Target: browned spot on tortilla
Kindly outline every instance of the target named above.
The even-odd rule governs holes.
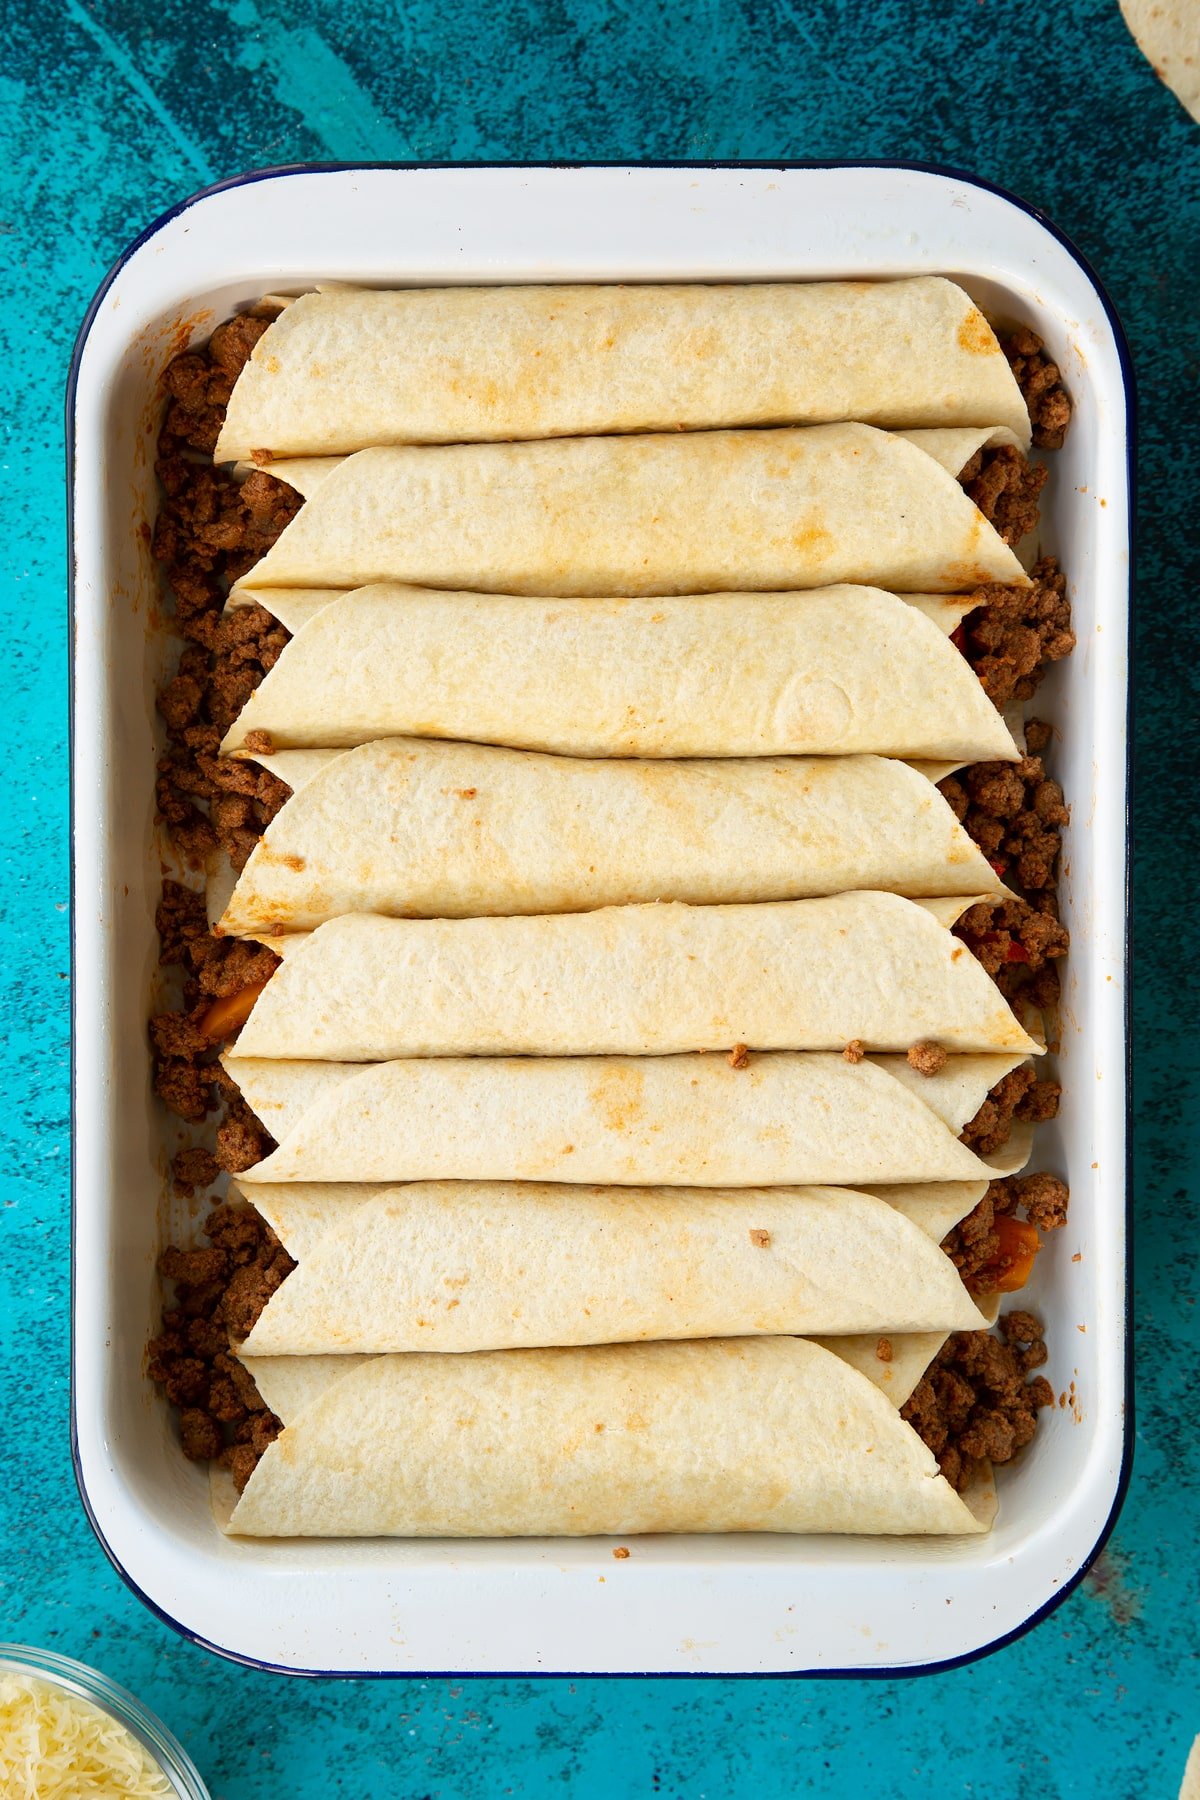
[[[250,460],[257,466],[262,467],[268,465],[273,460],[272,453],[269,449],[261,448],[256,448],[251,450]]]
[[[626,1065],[618,1065],[600,1075],[590,1091],[589,1098],[607,1129],[617,1132],[625,1132],[643,1116],[644,1074],[640,1069]]]
[[[951,566],[947,571],[947,576],[956,590],[967,591],[990,583],[996,580],[995,574],[987,571],[983,564],[963,560]],[[977,509],[971,522],[966,549],[968,556],[977,550],[986,536],[997,537],[994,528]],[[1003,577],[1006,584],[1015,587],[1028,587],[1032,585],[1030,576],[1022,570],[1013,575]]]
[[[280,864],[298,873],[304,870],[306,866],[305,859],[292,853],[277,851],[271,841],[269,830],[259,841],[252,854],[253,860],[260,864]]]
[[[751,1228],[749,1232],[750,1241],[755,1247],[762,1248],[770,1247],[771,1241],[771,1236],[768,1230],[761,1228]]]
[[[702,362],[711,359],[719,347],[719,335],[713,327],[695,329],[686,333],[679,345],[677,353],[674,359],[676,363]]]
[[[969,354],[1000,354],[1000,348],[995,336],[983,315],[977,308],[972,307],[962,320],[957,333],[958,345]]]
[[[475,798],[478,789],[472,787],[455,790],[459,797],[465,799]]]
[[[828,530],[818,524],[808,524],[800,527],[792,536],[791,543],[797,551],[812,553],[817,558],[827,557],[832,551],[832,537]]]

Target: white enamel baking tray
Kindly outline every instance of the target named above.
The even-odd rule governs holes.
[[[172,210],[132,245],[100,289],[79,336],[67,408],[73,491],[74,1150],[73,1435],[80,1494],[109,1557],[146,1603],[190,1638],[249,1663],[302,1672],[873,1672],[923,1668],[969,1658],[1029,1627],[1081,1577],[1115,1517],[1127,1468],[1126,1071],[1125,1063],[1126,723],[1131,382],[1119,328],[1090,271],[1060,234],[1019,202],[960,174],[893,165],[816,167],[348,168],[269,171],[211,190]],[[990,312],[1035,326],[1064,370],[1076,407],[1067,447],[1057,454],[1042,538],[1070,572],[1079,645],[1037,702],[1062,732],[1051,761],[1073,806],[1062,898],[1072,937],[1059,1068],[1066,1092],[1059,1123],[1043,1130],[1043,1158],[1071,1178],[1071,1222],[1041,1256],[1031,1302],[1049,1323],[1052,1385],[1066,1403],[1045,1415],[1033,1448],[1001,1477],[1000,1519],[989,1537],[950,1542],[748,1537],[634,1539],[623,1561],[610,1541],[259,1543],[223,1540],[211,1524],[205,1476],[181,1459],[166,1409],[142,1371],[160,1300],[154,1262],[167,1214],[165,1169],[175,1136],[150,1092],[145,1023],[156,978],[154,916],[161,869],[153,818],[154,692],[173,650],[162,626],[146,526],[154,518],[153,443],[162,404],[156,382],[171,354],[262,291],[298,291],[320,278],[390,285],[522,281],[879,277],[939,271],[959,279]]]

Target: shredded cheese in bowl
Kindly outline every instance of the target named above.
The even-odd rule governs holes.
[[[124,1800],[160,1800],[177,1792],[150,1753],[124,1725],[93,1703],[37,1677],[0,1672],[0,1793],[8,1800],[104,1800],[119,1796]]]
[[[207,1790],[184,1748],[141,1703],[98,1671],[49,1651],[0,1643],[0,1800],[208,1800]]]

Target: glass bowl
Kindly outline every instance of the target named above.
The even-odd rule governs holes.
[[[190,1758],[173,1734],[136,1698],[100,1672],[51,1651],[0,1642],[0,1674],[31,1675],[95,1705],[127,1729],[146,1749],[181,1800],[210,1800],[209,1792]]]

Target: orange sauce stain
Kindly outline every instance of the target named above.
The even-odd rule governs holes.
[[[999,354],[999,346],[985,318],[977,308],[972,307],[960,324],[957,334],[957,343],[967,353],[984,355]]]

